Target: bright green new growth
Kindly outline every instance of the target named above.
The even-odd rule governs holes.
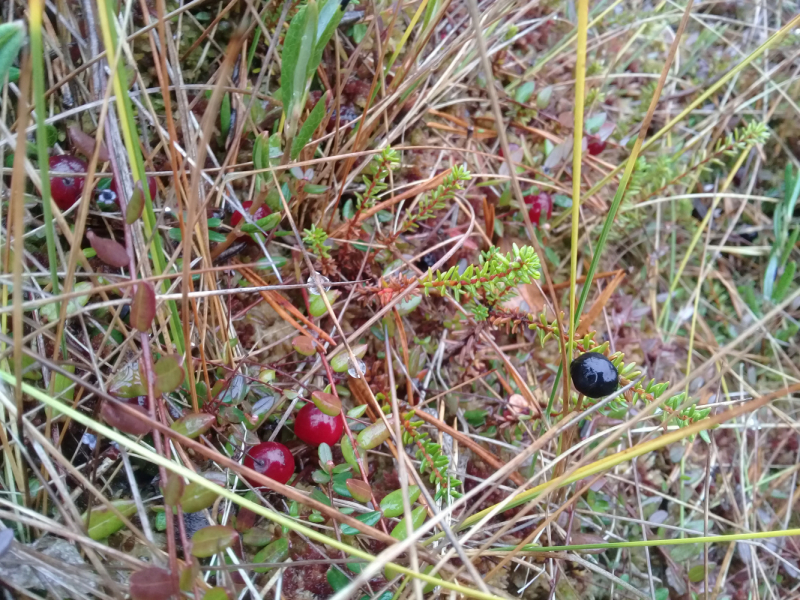
[[[366,187],[364,194],[356,192],[356,209],[359,211],[373,206],[379,194],[387,189],[388,185],[385,181],[391,172],[399,166],[400,161],[398,152],[390,147],[385,147],[379,155],[376,155],[366,168],[366,173],[363,177],[363,181]]]
[[[523,283],[528,284],[540,277],[539,270],[540,264],[539,257],[530,246],[517,247],[514,243],[511,253],[504,255],[494,246],[481,254],[479,266],[469,265],[463,274],[459,275],[455,266],[445,273],[438,271],[434,274],[430,274],[421,282],[426,295],[433,289],[438,288],[443,292],[443,288],[452,291],[457,301],[463,293],[472,297],[473,303],[469,305],[476,320],[482,321],[488,317],[488,309],[477,302],[479,298],[491,307],[501,301],[514,296],[513,287]]]
[[[456,165],[437,188],[429,195],[420,200],[415,213],[407,217],[399,229],[401,231],[414,230],[419,226],[419,222],[433,218],[435,212],[444,209],[447,205],[447,201],[454,198],[456,191],[464,190],[460,182],[471,181],[471,175],[466,166]]]
[[[318,227],[314,224],[312,224],[311,229],[304,230],[303,242],[309,247],[314,254],[321,258],[331,259],[330,250],[325,244],[328,238],[328,236],[324,229]]]

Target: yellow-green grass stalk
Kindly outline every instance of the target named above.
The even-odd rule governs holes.
[[[174,473],[209,490],[241,507],[246,508],[263,517],[279,525],[309,538],[355,557],[370,561],[376,560],[373,555],[323,534],[279,513],[272,511],[261,505],[235,493],[227,488],[220,486],[199,474],[146,448],[124,435],[96,421],[86,414],[51,397],[41,390],[23,382],[22,387],[24,392],[45,405],[61,413],[125,448],[139,457]],[[421,573],[415,572],[409,568],[391,563],[386,563],[395,571],[479,600],[501,600],[496,596],[485,593],[457,584]],[[12,386],[17,384],[15,376],[0,369],[0,378]],[[15,406],[6,400],[6,408],[15,413]]]
[[[567,360],[571,360],[573,356],[575,328],[576,324],[576,298],[580,211],[582,154],[585,94],[585,79],[588,21],[588,0],[579,0],[577,10],[578,24],[574,100],[574,128],[573,151],[572,191],[571,226],[569,312],[569,340],[567,352]],[[570,407],[564,406],[565,412]]]
[[[142,219],[146,240],[150,241],[150,246],[153,270],[156,275],[162,275],[168,259],[164,252],[161,238],[157,230],[157,222],[146,179],[143,156],[139,145],[133,111],[125,79],[125,70],[119,68],[122,57],[118,55],[118,47],[125,42],[124,38],[120,39],[117,33],[113,7],[111,0],[98,0],[97,4],[99,25],[110,69],[123,140],[127,153],[134,182],[140,181],[145,198],[145,204]],[[185,353],[185,342],[180,326],[181,322],[175,301],[169,300],[167,304],[170,313],[169,326],[173,341],[180,355]],[[163,294],[168,291],[167,282],[162,280],[161,286]],[[190,239],[183,242],[190,244]]]
[[[45,128],[46,122],[45,81],[43,39],[42,32],[44,4],[43,0],[31,0],[29,8],[29,32],[32,61],[33,86],[34,94],[34,107],[37,129],[36,140],[37,154],[41,179],[41,191],[45,234],[49,267],[51,275],[53,295],[57,295],[59,291],[58,268],[58,262],[55,243],[54,219],[51,204],[51,192],[49,176],[49,162],[47,136]],[[17,143],[25,143],[24,136],[21,131],[17,139]],[[60,306],[56,304],[56,312]]]

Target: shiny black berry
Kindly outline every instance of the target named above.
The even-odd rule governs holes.
[[[595,352],[586,352],[571,362],[570,373],[573,385],[577,391],[590,398],[602,398],[610,395],[617,390],[619,378],[618,371],[611,361],[602,354]]]

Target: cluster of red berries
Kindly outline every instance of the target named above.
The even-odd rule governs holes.
[[[323,443],[333,447],[341,438],[344,427],[343,415],[331,416],[324,413],[312,403],[308,403],[300,410],[295,418],[294,431],[298,438],[311,446],[318,446]],[[250,449],[244,459],[245,466],[284,485],[290,479],[294,472],[295,465],[293,456],[286,446],[277,442],[263,442]],[[258,486],[258,482],[250,481],[251,485]]]

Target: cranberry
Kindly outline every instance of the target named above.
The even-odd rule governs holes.
[[[545,216],[545,221],[548,221],[552,216],[553,203],[552,198],[548,193],[542,192],[542,193],[530,195],[524,197],[524,202],[529,205],[529,218],[534,226],[538,226],[541,221],[541,217],[544,212]]]
[[[321,411],[313,403],[308,403],[298,413],[295,420],[294,431],[298,438],[310,445],[318,446],[324,442],[331,446],[339,441],[342,435],[344,424],[341,414],[335,417],[327,415]]]
[[[282,444],[275,442],[263,442],[251,448],[244,458],[243,465],[284,485],[290,479],[294,472],[295,466],[294,458],[289,449]],[[257,482],[248,479],[252,485],[257,486]]]
[[[593,156],[596,156],[600,154],[605,150],[606,146],[606,142],[602,140],[596,136],[588,136],[587,147],[589,154]]]
[[[255,212],[251,217],[256,221],[269,215],[271,210],[263,203]],[[238,226],[244,218],[243,214],[236,210],[231,219],[232,228]],[[249,212],[253,202],[251,201],[242,202],[242,206],[245,211]]]
[[[155,197],[157,192],[157,183],[155,177],[147,176],[148,190],[152,201]],[[112,179],[109,189],[115,193],[118,199],[120,195],[120,191],[118,187],[115,179]]]
[[[85,179],[81,177],[50,177],[51,196],[60,210],[65,211],[74,205],[81,198]],[[85,173],[88,168],[87,163],[80,158],[70,155],[59,155],[50,157],[49,162],[51,173]]]

